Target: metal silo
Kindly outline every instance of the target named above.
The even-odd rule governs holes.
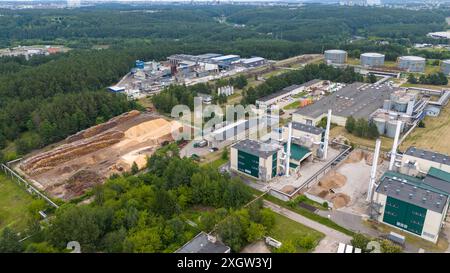
[[[396,133],[397,121],[398,120],[392,119],[388,121],[387,120],[386,127],[386,136],[392,138],[394,138]]]
[[[385,56],[385,55],[378,53],[364,53],[360,55],[360,61],[362,66],[369,67],[377,67],[384,66]]]
[[[373,121],[377,128],[380,135],[384,135],[386,130],[386,120],[382,118],[374,118]]]
[[[326,50],[324,53],[325,62],[328,64],[339,64],[341,65],[346,63],[347,59],[347,52],[343,50],[339,50],[336,49],[332,50]]]
[[[426,59],[421,57],[415,56],[403,56],[398,58],[398,67],[407,71],[412,72],[424,72],[425,70]]]
[[[445,60],[443,61],[442,61],[441,65],[441,69],[442,73],[443,73],[448,76],[450,75],[450,60]]]

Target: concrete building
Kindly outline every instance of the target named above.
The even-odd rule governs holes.
[[[230,248],[221,242],[217,240],[217,238],[206,233],[202,231],[197,235],[190,241],[174,252],[177,253],[230,253]]]
[[[255,140],[245,139],[231,146],[230,153],[230,168],[235,171],[239,172],[264,181],[268,181],[277,176],[281,168],[280,163],[283,156],[283,146],[276,143],[269,143]]]
[[[319,85],[324,81],[315,79],[299,85],[292,85],[285,88],[277,92],[261,98],[257,100],[256,101],[256,105],[261,106],[259,107],[265,106],[269,106],[274,104],[290,96],[298,94],[308,89],[314,88],[314,87]]]
[[[450,39],[450,32],[446,31],[447,32],[436,32],[428,33],[427,36],[431,38],[438,39]]]
[[[362,66],[367,67],[379,67],[384,66],[385,56],[384,54],[376,53],[364,53],[360,55],[360,61]]]
[[[450,173],[439,171],[432,171],[426,175],[425,179],[421,179],[416,177],[389,171],[383,175],[374,193],[371,206],[372,208],[372,217],[383,223],[400,229],[406,232],[420,237],[431,242],[436,243],[442,226],[446,219],[448,211],[450,188]]]
[[[357,82],[344,87],[341,89],[331,94],[312,104],[299,109],[292,114],[292,121],[315,126],[316,126],[322,118],[326,117],[328,109],[332,109],[332,115],[331,122],[341,126],[345,126],[346,121],[349,116],[353,116],[355,118],[362,118],[369,119],[370,115],[376,110],[383,107],[383,104],[386,99],[390,98],[390,94],[393,92],[393,88],[387,85],[375,85],[360,83]]]
[[[443,60],[441,63],[441,72],[448,76],[450,76],[450,59],[448,60]]]
[[[413,56],[403,56],[398,58],[398,68],[405,70],[409,72],[423,72],[425,71],[426,59],[421,57]]]
[[[422,175],[427,174],[432,167],[439,169],[446,172],[450,172],[450,156],[443,154],[414,147],[409,147],[403,155],[401,163],[400,172],[411,175]]]
[[[347,59],[347,52],[343,50],[340,50],[335,49],[331,50],[326,50],[324,53],[325,62],[328,64],[333,65],[342,65],[346,63]]]

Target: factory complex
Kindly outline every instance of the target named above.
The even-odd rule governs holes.
[[[19,46],[11,48],[1,49],[0,50],[0,57],[15,57],[22,56],[27,60],[28,60],[33,56],[45,56],[62,52],[67,52],[68,50],[69,49],[63,46],[39,46],[35,45],[37,46]]]
[[[144,62],[140,60],[136,60],[135,66],[118,84],[107,89],[112,92],[121,92],[126,94],[131,98],[136,98],[160,92],[163,88],[172,84],[179,84],[192,85],[218,79],[251,69],[266,65],[269,61],[260,57],[242,58],[238,55],[225,55],[213,53],[207,53],[199,55],[177,54],[169,56],[166,61],[159,62],[153,61]],[[217,91],[222,94],[230,95],[235,91],[230,89],[225,88]]]

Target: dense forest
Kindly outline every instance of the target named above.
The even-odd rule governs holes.
[[[88,8],[52,10],[0,10],[0,47],[40,44],[61,44],[72,48],[71,52],[47,56],[34,57],[28,60],[18,57],[0,57],[0,150],[9,143],[15,142],[19,154],[61,139],[72,133],[122,112],[137,107],[135,103],[126,103],[124,98],[104,93],[105,87],[116,83],[131,67],[135,59],[162,60],[173,53],[185,53],[196,54],[211,52],[239,54],[244,57],[260,56],[272,59],[280,59],[306,53],[321,53],[325,49],[337,47],[348,49],[351,56],[356,57],[362,51],[379,51],[385,53],[388,60],[393,60],[406,52],[406,47],[417,41],[427,41],[426,32],[445,29],[445,11],[418,11],[362,7],[343,7],[312,5],[295,8],[228,5],[208,6],[171,5],[133,6],[119,5],[101,5]],[[257,98],[274,92],[283,85],[302,82],[313,77],[301,73],[281,79],[274,78],[256,89],[246,89],[244,103],[252,103]],[[355,81],[349,72],[344,72],[344,76],[331,75],[339,72],[327,70],[313,76],[345,81]],[[181,96],[177,101],[191,101],[183,95],[199,91],[177,91]],[[161,104],[177,95],[162,98]],[[355,35],[366,37],[362,40],[353,40]],[[59,104],[68,104],[69,99],[76,103],[72,106]],[[83,118],[80,112],[90,109]],[[69,125],[63,125],[65,119],[70,119]],[[224,102],[225,98],[215,98],[220,102]],[[379,43],[380,39],[389,43]],[[105,99],[101,99],[101,94],[105,94]]]
[[[211,167],[200,167],[192,159],[180,158],[176,144],[170,144],[157,151],[148,161],[148,172],[137,176],[126,175],[112,178],[92,191],[93,200],[91,204],[82,206],[66,204],[59,208],[44,229],[40,230],[37,211],[43,209],[44,203],[39,201],[30,208],[32,215],[27,232],[20,236],[33,235],[26,243],[17,243],[17,234],[7,227],[0,235],[0,252],[63,252],[68,242],[76,240],[80,243],[83,252],[173,252],[201,231],[209,232],[215,229],[221,237],[234,251],[238,251],[248,243],[262,238],[274,224],[273,215],[258,202],[246,208],[241,207],[251,199],[252,195],[239,179],[223,175]],[[202,209],[202,217],[198,217],[195,226],[189,224],[185,217],[196,212],[199,205]]]

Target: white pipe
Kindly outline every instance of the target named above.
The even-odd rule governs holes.
[[[400,134],[402,121],[399,120],[397,123],[396,132],[393,145],[392,148],[390,162],[389,166],[389,170],[392,172],[395,161],[397,153],[397,150],[398,142]]]
[[[372,193],[376,178],[377,167],[378,163],[379,154],[381,146],[381,140],[379,139],[376,140],[375,151],[373,157],[372,167],[371,170],[371,174],[369,182],[369,186],[367,194],[367,201],[370,202],[372,198]]]
[[[289,123],[288,128],[288,139],[287,143],[286,160],[286,177],[290,176],[289,175],[289,169],[291,150],[292,131],[292,123]]]
[[[329,136],[331,121],[332,110],[330,109],[329,108],[327,118],[327,122],[325,134],[324,139],[323,153],[323,157],[325,160],[327,159],[328,149]]]

